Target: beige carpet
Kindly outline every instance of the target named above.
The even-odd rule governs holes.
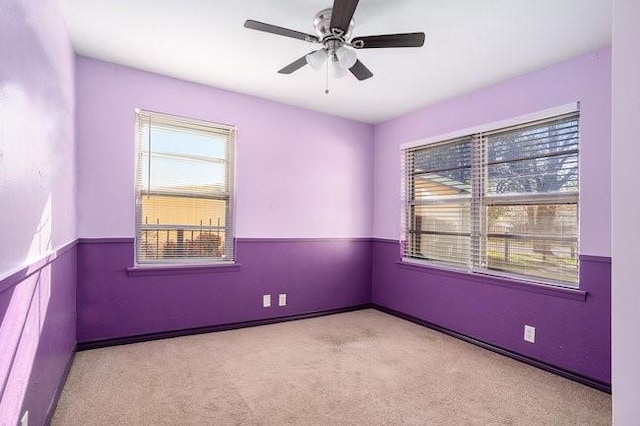
[[[476,425],[499,424],[535,425],[603,425],[611,423],[611,396],[604,393],[428,329],[374,310],[366,310],[313,319],[80,352],[76,356],[53,420],[53,425],[398,425]]]

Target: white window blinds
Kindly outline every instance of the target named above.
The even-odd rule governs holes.
[[[410,259],[422,259],[457,266],[484,273],[505,273],[575,287],[578,281],[578,126],[579,116],[577,112],[489,132],[479,133],[441,143],[404,149],[404,173],[405,213],[403,257]]]
[[[470,266],[471,238],[471,221],[472,149],[471,138],[467,137],[426,148],[409,150],[405,152],[406,181],[408,196],[407,210],[408,216],[408,228],[406,234],[405,255],[412,257],[425,258],[461,266]]]
[[[235,132],[233,127],[145,111],[137,111],[136,217],[136,260],[138,264],[171,263],[203,263],[221,261],[233,261],[234,249],[232,228],[233,160]]]

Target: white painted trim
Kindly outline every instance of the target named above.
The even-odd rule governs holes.
[[[404,143],[400,145],[400,149],[404,150],[420,146],[454,139],[479,133],[494,131],[500,129],[527,123],[565,114],[579,111],[579,103],[577,101],[563,105],[503,120],[468,128],[445,134],[409,142]]]
[[[197,126],[201,126],[213,129],[219,129],[229,131],[237,131],[237,126],[224,123],[220,123],[198,118],[193,118],[177,115],[159,112],[138,108],[134,108],[137,115],[146,115],[157,118],[159,120],[176,121]]]

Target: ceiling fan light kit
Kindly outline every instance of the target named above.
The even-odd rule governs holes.
[[[343,68],[342,66],[338,65],[338,61],[332,61],[332,77],[335,78],[342,78],[346,76],[348,72],[348,68]]]
[[[357,59],[357,54],[352,50],[348,49],[342,46],[336,50],[335,55],[337,57],[337,61],[342,68],[346,70],[352,67],[356,63]]]
[[[251,29],[302,40],[308,42],[321,44],[322,48],[313,51],[277,71],[282,74],[290,74],[308,64],[315,70],[320,70],[327,61],[327,76],[331,66],[334,70],[333,75],[338,77],[349,71],[360,81],[365,80],[373,76],[371,71],[357,59],[357,53],[352,49],[414,47],[420,47],[424,45],[425,36],[423,32],[379,35],[351,38],[354,25],[353,17],[359,0],[334,0],[332,8],[324,9],[317,13],[313,22],[317,36],[253,20],[245,20],[244,27]]]
[[[320,49],[306,55],[305,57],[307,64],[311,66],[315,70],[320,70],[324,64],[327,60],[328,56],[326,52],[322,49]]]

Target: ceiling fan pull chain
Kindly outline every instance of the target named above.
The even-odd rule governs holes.
[[[326,79],[325,94],[329,94],[329,70],[331,59],[330,57],[329,60],[326,61]]]

